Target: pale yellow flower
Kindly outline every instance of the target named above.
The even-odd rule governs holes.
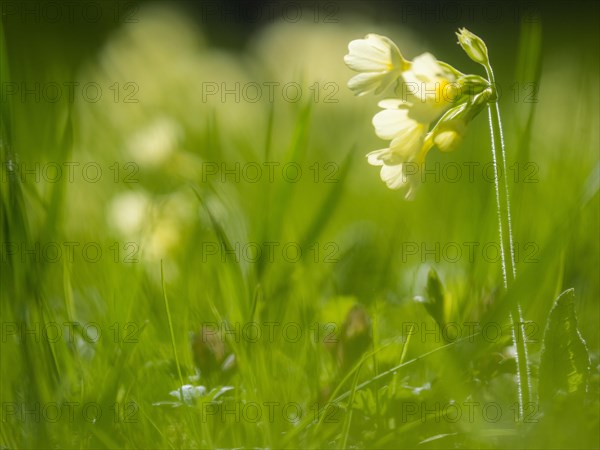
[[[425,53],[416,57],[411,63],[409,69],[402,74],[403,80],[401,87],[401,98],[413,104],[411,115],[421,122],[430,123],[446,111],[456,99],[460,89],[453,74],[447,70],[429,53]]]
[[[429,127],[429,123],[421,123],[410,117],[411,104],[395,99],[380,101],[379,106],[385,109],[374,116],[373,123],[377,135],[383,139],[391,139],[390,147],[373,151],[367,154],[369,164],[381,167],[380,177],[390,189],[399,189],[407,185],[411,181],[405,171],[406,163],[419,163],[423,161],[427,152],[431,147],[430,141],[426,141],[427,132]]]
[[[348,46],[349,53],[344,56],[344,61],[349,68],[359,73],[348,82],[348,87],[358,95],[363,95],[373,91],[378,94],[394,83],[410,65],[403,57],[396,45],[387,37],[375,34],[368,34],[365,38],[351,41]]]
[[[414,175],[419,172],[418,168],[424,163],[426,155],[434,145],[444,152],[451,151],[461,142],[466,130],[466,125],[481,109],[491,97],[488,81],[476,75],[465,75],[446,63],[440,62],[430,53],[424,53],[409,61],[405,60],[394,43],[385,37],[369,33],[366,38],[349,42],[349,54],[345,56],[345,62],[352,69],[360,73],[350,80],[348,86],[359,95],[374,91],[377,95],[395,81],[399,81],[395,92],[400,98],[380,101],[379,106],[384,109],[374,116],[372,122],[377,136],[390,142],[388,147],[367,153],[367,163],[380,167],[380,177],[390,189],[399,189],[409,185],[407,197],[411,197],[418,180]],[[487,58],[487,50],[477,37],[463,29],[459,35],[462,45],[473,46],[474,58]],[[411,165],[418,165],[417,170],[406,170]]]
[[[375,115],[372,122],[378,137],[391,141],[389,147],[371,152],[366,156],[369,164],[381,167],[380,177],[390,189],[399,189],[410,184],[407,198],[414,192],[414,180],[406,172],[407,163],[422,164],[426,155],[435,143],[442,146],[444,150],[450,149],[452,142],[456,141],[456,136],[448,134],[435,135],[428,133],[430,124],[451,107],[455,95],[450,85],[454,80],[454,75],[441,66],[431,54],[426,53],[415,58],[410,65],[409,69],[402,74],[406,94],[403,99],[389,99],[379,102],[379,106],[384,109]]]

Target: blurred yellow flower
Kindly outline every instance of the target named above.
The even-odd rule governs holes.
[[[363,95],[373,91],[376,95],[384,90],[399,78],[404,70],[409,67],[409,62],[405,60],[396,45],[387,37],[375,34],[368,34],[365,38],[351,41],[348,46],[349,53],[344,56],[344,61],[349,68],[359,73],[348,82],[348,87],[358,95]]]

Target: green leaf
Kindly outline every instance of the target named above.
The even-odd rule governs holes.
[[[574,290],[570,289],[560,294],[549,314],[543,341],[540,365],[539,396],[542,403],[552,402],[558,397],[562,398],[567,397],[580,399],[585,395],[590,371],[590,361],[587,347],[577,328],[577,320],[574,307]]]

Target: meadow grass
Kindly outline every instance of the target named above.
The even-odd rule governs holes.
[[[124,104],[2,101],[0,149],[2,162],[1,383],[2,416],[0,446],[8,448],[597,448],[599,424],[598,355],[599,241],[598,232],[598,59],[575,54],[561,64],[537,23],[523,24],[516,62],[490,45],[498,79],[528,80],[540,86],[538,103],[514,102],[509,88],[500,100],[506,141],[509,172],[518,277],[504,290],[499,259],[482,253],[484,244],[498,241],[493,183],[478,170],[474,180],[425,182],[412,203],[386,188],[362,155],[381,143],[371,137],[370,112],[343,96],[339,104],[277,102],[258,105],[242,126],[218,106],[192,111],[185,98],[174,99],[171,91],[137,109]],[[157,112],[173,115],[183,130],[174,153],[158,167],[141,165],[132,185],[122,171],[116,183],[110,164],[133,161],[124,148],[136,118]],[[21,56],[19,39],[36,40],[13,28],[1,31],[2,82],[66,81],[88,76],[65,55],[50,64]],[[236,361],[234,370],[197,373],[189,335],[205,324],[216,325],[225,334]],[[276,175],[274,182],[221,182],[221,171],[205,179],[203,163],[258,163],[301,163],[304,175],[295,183]],[[520,415],[509,315],[519,304],[523,310],[533,389],[531,400]],[[428,165],[489,163],[489,132],[484,118],[475,119],[461,148],[452,154],[432,153]],[[356,304],[362,304],[371,320],[372,339],[368,348],[345,365],[337,357],[348,312]],[[96,162],[105,170],[98,183],[62,176],[56,184],[21,173],[18,167],[73,162]],[[114,197],[143,190],[150,200],[138,230],[124,236],[107,217]],[[103,249],[96,263],[80,251],[88,243]],[[263,249],[261,257],[239,254],[245,243],[255,243]],[[184,385],[205,386],[205,394],[186,400]],[[302,249],[301,257],[280,252],[289,242]],[[461,326],[458,337],[439,331],[450,323]],[[99,83],[111,80],[92,59]],[[328,162],[334,162],[333,182],[325,183]],[[255,338],[248,324],[259,324],[262,338]],[[340,341],[332,351],[327,338],[331,332]],[[66,243],[75,243],[74,258],[68,258]],[[49,243],[57,243],[63,253],[56,258]],[[478,243],[472,259],[466,243]],[[277,244],[272,260],[264,248]],[[460,246],[462,258],[446,252]],[[172,244],[152,250],[165,239]]]

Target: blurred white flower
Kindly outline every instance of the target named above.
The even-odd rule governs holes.
[[[376,95],[384,90],[399,78],[404,70],[409,69],[409,63],[405,60],[397,47],[389,38],[376,34],[368,34],[365,38],[351,41],[348,46],[349,53],[344,56],[344,61],[349,68],[360,73],[348,81],[348,87],[358,95],[363,95],[373,91]]]
[[[196,200],[193,193],[183,189],[163,196],[151,197],[147,192],[140,190],[116,194],[107,206],[107,220],[111,228],[123,238],[139,246],[139,253],[135,252],[135,257],[147,262],[154,262],[166,259],[183,242],[191,224],[197,219],[197,209],[192,206]]]
[[[144,191],[138,190],[118,194],[113,198],[108,207],[108,223],[118,232],[127,237],[137,236],[141,231],[148,215],[151,201],[148,195]]]
[[[157,166],[163,164],[173,153],[176,149],[182,135],[182,129],[175,120],[167,117],[159,117],[130,137],[127,147],[131,155],[137,163],[143,166]]]

